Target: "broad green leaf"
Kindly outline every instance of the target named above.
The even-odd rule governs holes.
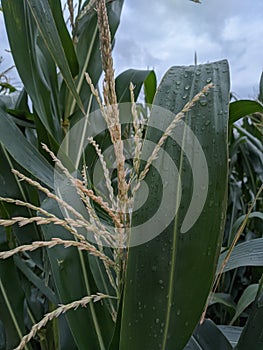
[[[263,238],[257,238],[259,239],[254,239],[250,241],[238,244],[233,250],[227,263],[223,271],[224,272],[240,267],[247,266],[263,266]],[[227,250],[226,252],[222,253],[219,258],[217,272],[219,273],[223,262],[227,254]]]
[[[263,348],[263,335],[262,330],[263,308],[263,278],[261,280],[256,299],[254,303],[253,308],[242,333],[241,334],[239,341],[235,349],[238,350],[258,350]]]
[[[151,103],[155,92],[154,89],[154,81],[156,86],[156,77],[154,71],[146,70],[142,70],[128,69],[119,75],[116,79],[116,88],[117,98],[119,103],[129,102],[131,101],[130,94],[130,83],[133,83],[134,87],[134,91],[135,101],[136,101],[143,85],[145,82],[147,89],[147,94],[149,102],[146,103]]]
[[[129,248],[123,304],[122,323],[120,349],[128,350],[138,348],[143,344],[145,348],[154,350],[181,349],[185,346],[200,318],[213,281],[222,238],[226,208],[227,172],[228,155],[227,150],[227,129],[229,94],[229,76],[227,61],[221,61],[204,65],[185,67],[172,67],[165,75],[155,96],[154,104],[167,109],[162,113],[153,105],[146,138],[156,144],[162,134],[161,130],[165,130],[184,105],[208,83],[213,82],[215,88],[202,97],[185,117],[184,122],[180,122],[171,135],[174,139],[167,139],[163,147],[164,152],[155,160],[145,179],[148,189],[148,197],[145,202],[145,190],[138,190],[134,203],[145,203],[141,208],[133,213],[131,235],[131,243],[149,236],[149,242]],[[143,222],[148,223],[161,205],[164,192],[168,195],[169,201],[150,229],[141,232],[136,228]],[[152,152],[152,144],[145,141],[142,152],[142,159],[147,159]],[[165,228],[159,235],[152,239],[151,232],[162,222]],[[167,222],[167,213],[173,211],[172,222]],[[205,162],[207,166],[209,179],[206,184]],[[173,163],[177,169],[180,177],[176,177],[176,170],[171,167]],[[198,196],[198,209],[194,204],[196,196]],[[196,140],[193,145],[190,135]],[[167,153],[173,161],[167,164],[169,159]],[[196,171],[198,167],[203,167],[200,172]],[[182,196],[180,201],[180,190],[182,188]],[[178,204],[177,214],[175,209]],[[197,152],[199,141],[200,147]],[[199,191],[203,188],[204,192]]]
[[[232,350],[232,346],[227,339],[215,324],[210,320],[205,320],[203,324],[198,325],[184,350]]]
[[[53,170],[51,166],[44,157],[40,155],[36,148],[31,145],[26,139],[19,129],[7,114],[0,108],[0,141],[6,149],[11,155],[15,160],[18,163],[25,169],[34,176],[40,181],[46,184],[48,187],[53,188]]]
[[[240,119],[251,114],[256,113],[258,112],[263,113],[263,105],[260,103],[256,101],[250,100],[238,100],[240,101],[235,101],[230,103],[229,108],[229,124],[231,125]]]
[[[236,311],[235,315],[234,316],[231,321],[230,325],[234,324],[234,323],[238,318],[252,302],[254,302],[255,299],[258,291],[259,285],[257,284],[251,284],[245,289],[239,300],[237,304]]]

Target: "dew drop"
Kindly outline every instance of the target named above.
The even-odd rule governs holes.
[[[181,310],[179,308],[176,313],[178,317],[181,313]]]
[[[202,98],[199,100],[199,104],[202,106],[206,106],[207,104],[207,99],[206,98]]]

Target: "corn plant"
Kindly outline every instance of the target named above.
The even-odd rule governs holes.
[[[217,327],[207,320],[199,326],[215,276],[223,236],[227,204],[229,69],[225,60],[208,64],[169,68],[156,91],[156,78],[153,71],[127,70],[115,79],[111,51],[123,4],[122,0],[107,1],[103,0],[80,2],[67,1],[71,34],[64,19],[60,0],[1,0],[12,54],[25,89],[13,99],[3,97],[0,111],[1,211],[0,295],[1,309],[0,338],[5,349],[107,349],[111,350],[148,349],[176,350],[194,348],[200,339],[216,334],[225,350],[232,347]],[[136,103],[142,87],[144,87],[145,103]],[[98,91],[98,82],[103,71],[102,92]],[[207,341],[203,349],[213,349]]]

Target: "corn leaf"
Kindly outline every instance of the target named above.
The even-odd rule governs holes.
[[[220,61],[204,65],[185,67],[172,67],[165,75],[156,93],[154,104],[166,108],[163,112],[153,106],[146,138],[156,144],[161,136],[160,130],[165,130],[184,105],[208,83],[213,82],[215,87],[198,102],[186,116],[184,123],[179,123],[173,134],[174,139],[167,139],[163,147],[164,152],[155,160],[145,179],[148,186],[149,199],[145,202],[145,190],[138,191],[135,203],[145,203],[143,207],[133,213],[130,244],[135,245],[139,242],[144,244],[130,247],[129,251],[123,303],[120,349],[128,350],[138,348],[143,344],[145,348],[154,350],[181,349],[185,346],[200,318],[212,284],[222,238],[226,208],[227,174],[227,133],[229,90],[229,73],[227,61]],[[137,227],[144,221],[148,222],[161,204],[165,192],[169,203],[164,207],[152,226],[152,230],[162,222],[164,226],[163,231],[153,239],[149,230],[140,231]],[[209,181],[206,185],[203,172],[195,172],[203,161],[200,157],[201,151],[197,149],[199,141],[207,164]],[[152,152],[152,143],[145,143],[142,152],[143,160]],[[185,125],[190,127],[198,141],[188,145],[190,132]],[[167,213],[174,210],[171,222],[167,222]],[[176,208],[180,198],[179,179],[181,183],[181,201],[176,214]],[[203,208],[197,219],[196,213],[203,204]],[[175,164],[179,174],[176,178],[176,171],[171,164]],[[206,188],[207,192],[206,198],[201,197]],[[173,161],[168,163],[167,153]],[[167,181],[162,184],[164,173]],[[196,197],[198,204],[194,205]],[[155,169],[162,169],[159,173]],[[185,151],[191,153],[185,155]]]

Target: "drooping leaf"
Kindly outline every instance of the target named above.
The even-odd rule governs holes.
[[[258,112],[263,113],[263,105],[260,103],[256,101],[250,100],[238,100],[240,101],[235,101],[230,103],[229,110],[229,121],[230,125],[231,125],[240,119],[251,114],[256,113]]]
[[[155,91],[154,90],[154,81],[156,87],[156,77],[154,71],[144,70],[128,69],[119,75],[116,79],[116,88],[117,98],[119,103],[129,102],[131,101],[130,96],[130,83],[133,83],[134,87],[134,91],[135,101],[136,101],[143,85],[145,82],[146,86],[148,99],[147,103],[152,103]]]
[[[254,239],[250,241],[238,244],[233,250],[227,263],[224,268],[223,273],[233,269],[244,266],[263,266],[263,238],[257,238],[259,239]],[[223,262],[227,254],[227,250],[226,252],[222,253],[219,258],[217,272],[219,272],[221,268]]]
[[[15,160],[18,163],[25,169],[34,176],[40,181],[46,184],[48,187],[53,188],[53,170],[50,164],[46,161],[44,157],[40,155],[36,148],[29,143],[21,132],[15,124],[7,114],[0,108],[0,141]]]

